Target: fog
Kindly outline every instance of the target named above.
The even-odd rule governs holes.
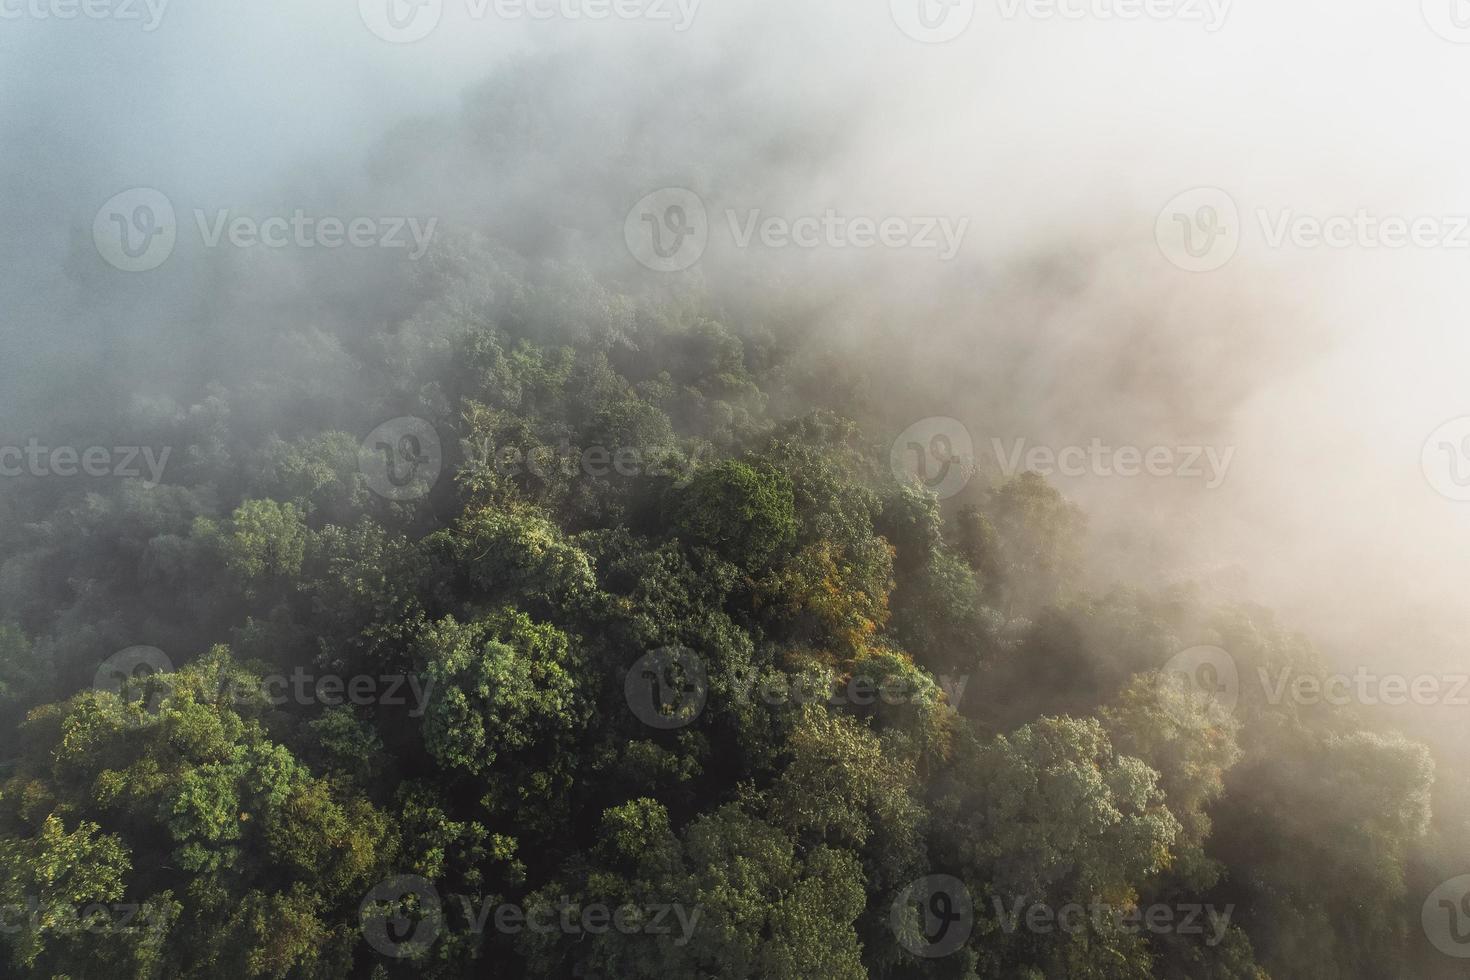
[[[758,835],[775,871],[688,950],[632,963],[618,946],[461,935],[437,948],[442,975],[505,964],[538,976],[626,963],[629,976],[681,975],[666,963],[722,963],[730,934],[763,951],[781,915],[802,955],[846,957],[847,976],[1056,975],[1068,955],[1111,977],[1213,962],[1227,976],[1375,974],[1391,962],[1446,976],[1470,950],[1470,877],[1461,863],[1470,792],[1458,755],[1470,730],[1470,603],[1470,333],[1463,324],[1470,245],[1470,24],[1459,0],[1390,5],[1359,0],[727,0],[0,0],[0,471],[19,446],[148,448],[151,480],[0,480],[0,731],[0,891],[1,921],[50,806],[79,828],[128,838],[111,859],[118,897],[191,898],[163,962],[228,976],[230,958],[316,975],[419,969],[373,941],[362,895],[387,873],[515,902],[633,874],[632,851],[673,855],[668,890],[719,877]],[[986,931],[940,964],[904,933],[922,871],[984,898],[1221,903],[1241,912],[1223,947],[1132,934],[1113,945]],[[216,679],[303,668],[381,678],[428,675],[444,693],[406,720],[388,703],[209,704],[222,732],[196,760],[165,741]],[[1270,670],[1316,672],[1308,646],[1265,625],[1274,616],[1337,671],[1441,680],[1439,703],[1391,706],[1240,694]],[[502,449],[572,438],[658,449],[688,474],[492,474],[469,440]],[[731,678],[843,678],[881,667],[927,683],[899,712],[743,702]],[[207,876],[177,795],[271,739],[312,806],[252,803],[263,769],[230,770]],[[1242,691],[1157,684],[1187,654],[1236,644]],[[313,824],[361,830],[362,865],[314,893],[299,881],[347,860]],[[1087,516],[1079,569],[1073,514],[1022,472],[1036,469]],[[940,511],[894,465],[911,451]],[[79,962],[60,943],[26,966]],[[818,414],[830,408],[856,421],[862,437]],[[74,735],[98,717],[116,733]]]
[[[982,3],[967,30],[944,44],[919,43],[899,29],[886,3],[707,1],[662,19],[501,18],[452,1],[429,36],[405,45],[378,38],[355,6],[253,2],[166,6],[154,31],[137,21],[9,17],[0,23],[0,194],[5,403],[21,435],[45,425],[26,413],[57,359],[95,361],[101,384],[188,391],[194,344],[214,344],[221,325],[207,323],[218,261],[190,239],[193,208],[433,214],[444,227],[512,232],[539,248],[603,255],[634,199],[661,186],[690,186],[710,205],[711,246],[697,268],[665,278],[720,292],[758,282],[810,309],[808,344],[837,344],[865,356],[869,393],[896,427],[931,415],[962,419],[983,456],[995,440],[1033,445],[1234,446],[1220,486],[1180,478],[1056,477],[1091,516],[1095,580],[1194,581],[1274,606],[1343,663],[1441,671],[1462,664],[1470,570],[1470,507],[1435,492],[1421,466],[1421,447],[1440,423],[1465,414],[1464,247],[1272,247],[1258,214],[1450,216],[1470,214],[1466,118],[1470,50],[1430,28],[1446,7],[1303,1],[1190,6],[1205,18],[1042,17]],[[734,249],[721,216],[726,208],[775,214],[942,215],[969,221],[959,253],[948,262],[927,251]],[[104,199],[137,185],[161,189],[180,210],[181,247],[163,269],[123,276],[97,262],[87,231]],[[1223,188],[1240,208],[1240,249],[1222,269],[1194,273],[1171,264],[1155,239],[1155,222],[1170,199],[1197,186]],[[501,85],[536,122],[535,159],[496,150],[462,132],[465,93]],[[257,268],[244,274],[253,286],[289,300],[290,282]]]

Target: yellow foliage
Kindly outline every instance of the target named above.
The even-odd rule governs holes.
[[[876,560],[863,567],[828,542],[816,542],[805,547],[761,585],[761,599],[791,618],[810,617],[822,635],[818,639],[831,643],[837,650],[837,659],[848,662],[871,651],[871,641],[889,619],[888,596],[893,586],[892,567],[893,548],[879,539],[875,539]]]

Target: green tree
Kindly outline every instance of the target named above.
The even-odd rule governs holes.
[[[268,583],[289,580],[300,572],[305,557],[308,534],[302,512],[293,504],[282,504],[267,499],[246,501],[234,512],[228,534],[223,538],[225,564],[230,572],[251,588],[259,588]]]
[[[688,487],[675,497],[672,516],[679,536],[690,543],[709,547],[747,571],[759,569],[794,540],[796,528],[791,478],[759,460],[748,462],[727,460],[699,470]]]
[[[502,757],[535,752],[539,756],[559,748],[587,722],[588,710],[576,676],[580,663],[564,633],[513,610],[504,610],[484,620],[462,624],[450,617],[428,627],[415,644],[426,684],[434,685],[424,723],[425,743],[441,766],[477,775],[495,767]]]

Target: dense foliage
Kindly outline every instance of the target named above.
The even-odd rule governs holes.
[[[1095,978],[1388,978],[1412,963],[1420,904],[1463,827],[1430,806],[1437,779],[1427,750],[1335,708],[1272,703],[1247,684],[1232,711],[1162,670],[1178,651],[1203,644],[1229,649],[1242,670],[1317,667],[1311,648],[1257,607],[1215,607],[1190,590],[1084,592],[1076,575],[1086,525],[1076,508],[1034,474],[941,500],[889,468],[891,437],[907,423],[842,400],[844,369],[747,310],[522,256],[469,235],[445,240],[377,307],[316,284],[348,314],[306,326],[259,316],[249,337],[221,335],[203,367],[213,381],[126,391],[52,441],[169,447],[165,479],[13,479],[0,496],[0,899],[4,969],[14,976],[137,977]],[[420,496],[384,491],[361,440],[394,418],[424,419],[441,445],[386,443],[437,473]],[[607,908],[621,927],[539,931],[501,923],[502,909]],[[939,956],[958,893],[913,892],[932,875],[958,881],[970,909],[966,932]],[[119,653],[141,647],[156,661],[106,681]],[[1172,909],[1174,928],[1140,929],[1125,913]],[[1065,927],[1035,925],[1034,910],[1086,909]]]

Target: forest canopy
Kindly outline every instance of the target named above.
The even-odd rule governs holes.
[[[209,334],[187,381],[162,373],[98,389],[92,413],[55,412],[54,445],[148,447],[158,470],[96,479],[18,478],[0,483],[0,943],[6,975],[83,978],[248,977],[985,978],[1378,980],[1422,971],[1424,898],[1454,870],[1470,811],[1426,748],[1340,707],[1278,699],[1245,682],[1227,703],[1178,660],[1196,649],[1227,651],[1240,676],[1324,670],[1310,642],[1257,605],[1219,601],[1197,588],[1092,587],[1080,572],[1087,516],[1036,472],[972,477],[954,491],[892,462],[906,419],[863,392],[871,364],[810,338],[808,314],[780,288],[758,301],[595,263],[576,244],[538,242],[508,209],[500,226],[446,229],[413,265],[312,261],[291,270],[221,263],[204,316]],[[513,88],[489,86],[466,101],[460,133],[428,137],[497,162],[536,145],[543,122]],[[282,314],[276,287],[329,298],[301,315]],[[385,151],[374,164],[387,182],[423,162]],[[105,373],[80,363],[78,386]]]

